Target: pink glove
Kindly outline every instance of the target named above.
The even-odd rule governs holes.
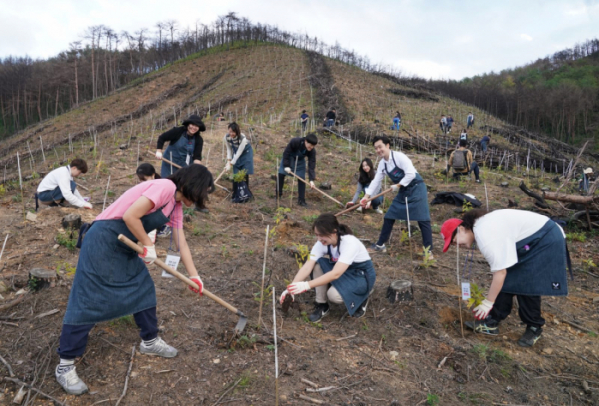
[[[304,281],[302,282],[296,282],[289,285],[287,287],[288,292],[292,294],[293,295],[300,294],[310,290],[311,289],[308,282]]]
[[[486,298],[480,305],[473,309],[474,317],[478,320],[484,320],[488,315],[492,308],[494,304],[495,303],[488,300]]]
[[[192,288],[194,287],[189,286],[189,289],[193,291],[195,293],[199,293],[201,297],[203,294],[203,283],[199,276],[196,277],[190,277],[190,279],[198,285],[198,289]]]
[[[290,292],[286,289],[281,295],[280,300],[280,304],[282,305],[286,298],[289,293]],[[294,297],[295,296],[291,295],[292,299],[292,301],[294,301]]]

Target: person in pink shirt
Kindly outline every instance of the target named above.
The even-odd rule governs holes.
[[[96,218],[84,237],[74,280],[65,314],[58,352],[61,360],[55,371],[57,380],[67,393],[79,395],[88,391],[87,385],[79,379],[74,366],[74,359],[84,354],[90,330],[98,323],[132,314],[139,328],[142,341],[139,348],[140,353],[170,358],[177,356],[177,350],[163,341],[158,335],[155,287],[146,265],[154,262],[157,257],[154,242],[147,233],[168,223],[173,229],[173,240],[180,252],[181,260],[192,280],[199,286],[193,291],[202,295],[203,285],[193,261],[183,230],[183,204],[188,207],[195,204],[202,208],[214,186],[212,174],[203,165],[193,164],[178,171],[167,178],[145,181],[128,190]],[[139,255],[117,239],[121,233],[130,239],[143,244],[143,255]]]

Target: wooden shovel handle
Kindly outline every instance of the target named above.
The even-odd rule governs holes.
[[[161,160],[177,168],[181,169],[182,167],[179,165],[163,157],[162,156]],[[155,156],[155,154],[150,151],[148,151],[148,154]]]
[[[359,204],[357,204],[353,206],[340,212],[335,214],[335,216],[338,216],[352,211],[357,209],[357,208],[362,206]],[[367,199],[367,203],[393,190],[390,188],[378,194]]]
[[[333,201],[344,207],[343,203],[342,203],[326,193],[319,189],[315,187],[314,190],[315,190],[327,197]],[[310,186],[309,182],[305,181],[305,180],[294,173],[293,172],[289,172],[289,174],[290,174],[307,185]]]
[[[164,262],[157,258],[154,262],[156,264],[167,272],[174,276],[191,287],[197,290],[198,285],[190,279],[174,269],[165,264]],[[234,313],[238,315],[242,313],[236,308],[213,294],[204,288],[202,292],[203,294],[229,310]],[[122,242],[132,249],[140,254],[143,254],[143,249],[125,236],[121,234],[118,236],[118,240]]]

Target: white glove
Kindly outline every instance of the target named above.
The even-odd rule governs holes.
[[[284,170],[286,173],[291,173],[291,168],[289,167],[285,167]]]
[[[230,170],[232,165],[231,166],[231,162],[227,162],[226,166],[225,167],[225,171],[228,172]]]
[[[91,203],[87,202],[85,202],[82,207],[88,209],[92,209],[92,207],[93,207]]]
[[[350,201],[346,203],[345,207],[348,208],[354,206],[354,202],[352,201]]]
[[[159,150],[157,150],[155,156],[157,159],[161,160],[163,155],[161,151]]]
[[[397,184],[393,184],[395,185],[391,185],[391,188],[394,193],[397,193],[399,190],[401,185]]]
[[[366,209],[370,208],[371,204],[371,202],[366,200],[369,200],[366,198],[362,198],[360,201],[360,205],[365,209]]]
[[[157,258],[157,255],[155,249],[155,245],[151,245],[153,246],[144,246],[143,249],[144,250],[143,254],[139,254],[139,257],[143,259],[144,263],[148,264],[152,264]]]
[[[155,244],[157,231],[156,229],[147,234],[151,240],[152,244]]]
[[[289,293],[290,292],[286,289],[286,290],[281,294],[280,301],[281,306],[286,298],[286,297]],[[291,295],[292,299],[293,302],[294,300],[294,295]]]
[[[310,290],[311,289],[308,282],[304,281],[300,282],[296,282],[289,285],[287,287],[288,292],[292,294],[293,295],[300,294]]]
[[[492,302],[486,299],[484,299],[482,303],[480,305],[473,309],[474,317],[478,320],[484,320],[488,315],[492,308],[494,304],[494,302]]]
[[[313,181],[308,182],[310,183],[310,185],[311,189],[315,189],[315,185]]]

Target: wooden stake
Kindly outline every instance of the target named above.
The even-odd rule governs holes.
[[[107,184],[105,194],[103,205],[103,207],[102,211],[104,211],[107,198],[107,194],[110,181],[110,175],[109,175]]]
[[[19,177],[19,181],[23,206],[23,216],[26,216],[25,201],[23,193],[22,177],[21,173],[20,162],[18,151],[17,151],[18,171]]]
[[[458,297],[459,305],[459,311],[460,321],[461,333],[463,339],[464,337],[463,320],[461,311],[462,305],[462,299],[461,295],[462,290],[460,282],[459,267],[459,244],[456,244],[456,250],[457,254],[456,259],[456,272],[458,289],[459,293]],[[458,225],[456,237],[457,239],[459,235],[459,227]]]
[[[279,406],[279,381],[278,376],[279,378],[278,355],[277,334],[276,311],[276,297],[275,288],[273,285],[272,289],[273,307],[273,330],[274,338],[275,360],[275,406]]]
[[[265,241],[264,253],[263,268],[262,276],[261,291],[260,298],[259,315],[258,326],[261,326],[262,322],[262,311],[264,295],[264,291],[265,271],[266,266],[267,250],[268,243],[269,229],[269,225],[267,225]],[[273,290],[274,292],[274,287]]]
[[[290,209],[292,208],[292,204],[293,194],[295,182],[295,178],[293,178],[292,181],[292,187],[290,197]],[[296,155],[296,158],[294,172],[295,177],[300,178],[295,174],[297,167],[298,158]]]

